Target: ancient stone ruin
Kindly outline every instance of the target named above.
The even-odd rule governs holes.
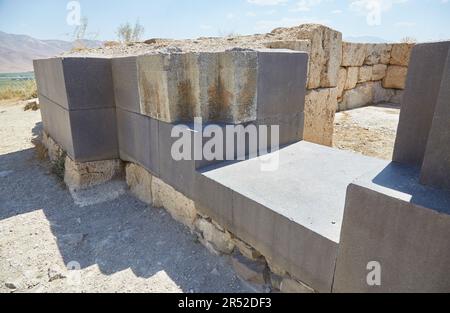
[[[307,25],[296,28],[276,30],[270,34],[254,36],[251,44],[238,44],[242,38],[217,40],[205,39],[201,49],[194,44],[180,49],[161,48],[122,55],[71,56],[34,61],[45,132],[44,141],[53,159],[67,153],[65,180],[70,189],[81,189],[116,179],[126,179],[131,191],[141,200],[155,207],[164,207],[177,220],[189,227],[212,252],[230,255],[238,272],[253,284],[269,284],[283,292],[434,292],[450,291],[450,160],[450,42],[409,45],[370,45],[342,43],[342,34],[318,25]],[[201,117],[206,125],[279,126],[280,150],[268,153],[279,158],[279,166],[273,171],[261,171],[261,160],[248,145],[239,161],[173,160],[171,148],[176,140],[172,135],[173,128],[183,123],[193,138],[198,132],[192,124],[195,117]],[[333,121],[336,110],[375,102],[395,99],[405,87],[394,162],[388,162],[326,147],[331,142]],[[367,280],[368,266],[374,262],[382,265],[382,285],[371,286]],[[222,49],[211,49],[206,43],[216,46],[222,44]]]

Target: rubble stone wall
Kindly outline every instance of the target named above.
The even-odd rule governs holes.
[[[316,24],[306,24],[290,29],[282,28],[276,29],[271,33],[274,40],[266,43],[266,47],[288,49],[309,52],[309,67],[306,98],[305,99],[305,115],[304,136],[305,140],[322,145],[331,146],[333,141],[334,117],[337,112],[379,103],[387,102],[399,104],[403,93],[411,51],[414,44],[405,43],[391,44],[383,43],[377,44],[351,43],[343,41],[341,33],[325,26]]]

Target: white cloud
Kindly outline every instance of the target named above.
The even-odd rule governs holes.
[[[320,5],[323,1],[321,0],[300,0],[300,1],[296,3],[294,9],[290,10],[296,12],[301,12],[310,11],[312,7]]]
[[[247,0],[247,2],[255,5],[264,6],[273,6],[277,5],[284,4],[289,1],[287,0]]]

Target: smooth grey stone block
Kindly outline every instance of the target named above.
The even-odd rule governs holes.
[[[140,103],[137,63],[137,57],[126,57],[124,58],[116,58],[112,59],[112,67],[114,86],[115,100],[116,106],[129,111],[140,114]]]
[[[258,249],[262,253],[287,269],[296,277],[320,292],[331,291],[345,201],[346,188],[355,179],[371,170],[380,169],[386,166],[387,162],[325,147],[302,141],[281,149],[279,153],[279,168],[274,171],[262,171],[260,161],[256,159],[228,164],[222,164],[202,169],[201,174],[214,183],[203,182],[197,196],[204,198],[200,201],[205,207],[209,202],[208,215],[226,222],[230,231]],[[232,213],[226,211],[230,206],[229,200],[215,209],[214,199],[228,199],[230,190],[233,192]]]
[[[68,111],[44,96],[40,95],[39,98],[40,102],[40,106],[44,129],[67,153],[69,155],[73,157],[75,153],[71,127],[70,115]]]
[[[119,157],[116,116],[115,108],[106,108],[104,109],[81,110],[75,111],[69,111],[74,149],[74,154],[72,157],[75,161],[84,162],[118,159]]]
[[[111,108],[115,107],[114,100],[114,92],[111,65],[111,60],[104,58],[53,58],[34,61],[37,82],[39,93],[66,109],[70,111],[77,110],[95,109],[104,108]]]
[[[350,185],[348,190],[333,292],[450,292],[450,247],[448,239],[450,238],[450,192],[425,186],[419,184],[419,169],[392,162],[382,170],[375,171],[359,179]],[[381,265],[381,286],[371,286],[367,285],[368,263],[375,261]]]
[[[63,68],[62,59],[60,58],[52,58],[50,59],[34,60],[33,63],[34,65],[35,77],[39,94],[67,109],[68,107],[68,101],[65,80]]]
[[[73,111],[69,111],[43,96],[40,96],[40,102],[43,105],[41,110],[43,118],[44,128],[47,132],[67,153],[72,159],[78,162],[86,162],[115,159],[119,158],[115,108],[104,109]]]
[[[115,107],[114,102],[114,93],[112,76],[111,63],[111,59],[93,58],[65,58],[62,60],[63,64],[65,81],[69,106],[68,110],[98,109],[101,108],[110,108]]]
[[[447,59],[447,63],[444,72],[440,92],[436,106],[434,117],[429,137],[421,174],[421,182],[427,185],[431,185],[440,188],[445,188],[450,190],[450,51]]]
[[[159,121],[158,122],[159,144],[160,178],[165,182],[173,187],[178,191],[191,198],[192,199],[195,194],[195,186],[194,182],[196,173],[195,161],[191,160],[182,160],[178,161],[173,159],[171,151],[172,145],[180,138],[172,138],[171,136],[172,130],[175,125]]]
[[[435,114],[436,105],[438,101],[444,71],[446,64],[450,46],[450,42],[438,42],[434,43],[417,44],[413,49],[407,79],[405,92],[403,97],[399,124],[394,153],[394,161],[419,167],[422,166],[433,119]]]
[[[284,118],[304,112],[304,104],[306,92],[306,86],[308,67],[308,54],[287,50],[259,50],[258,55],[257,108],[257,119],[261,120],[278,117]]]
[[[159,176],[159,158],[158,121],[145,116],[117,108],[117,113],[118,135],[120,156],[122,160],[139,164],[148,170],[154,175]]]

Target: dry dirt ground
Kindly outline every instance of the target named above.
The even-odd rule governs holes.
[[[114,200],[81,208],[75,204],[69,192],[50,171],[48,162],[38,160],[31,139],[37,135],[42,126],[39,111],[23,111],[24,104],[0,102],[0,292],[214,292],[248,292],[252,290],[237,278],[227,259],[210,254],[187,229],[176,222],[164,211],[148,207],[127,193]],[[76,270],[68,271],[66,266]]]
[[[369,156],[388,160],[392,160],[393,151],[399,118],[400,109],[399,106],[388,104],[385,105],[371,106],[343,112],[337,114],[335,121],[334,147],[345,150],[354,151]]]

